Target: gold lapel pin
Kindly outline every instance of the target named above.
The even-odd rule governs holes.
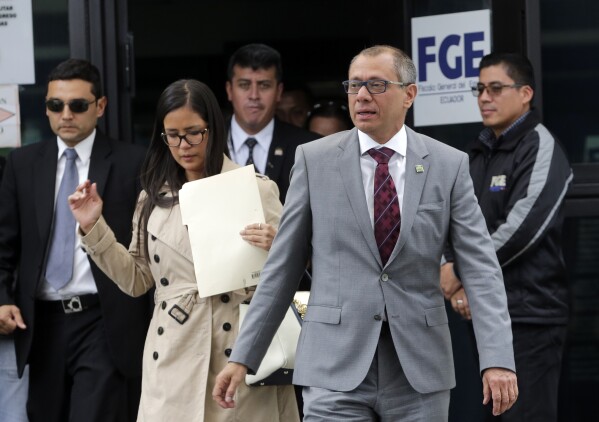
[[[420,164],[419,164],[415,166],[415,169],[417,173],[423,173],[424,171],[424,166]]]

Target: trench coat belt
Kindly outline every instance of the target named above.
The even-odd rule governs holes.
[[[157,288],[155,292],[155,303],[157,304],[163,301],[179,298],[178,302],[169,309],[168,314],[181,324],[184,324],[188,319],[194,304],[197,303],[197,298],[198,292],[196,283],[185,282],[187,283],[178,283],[172,286]]]

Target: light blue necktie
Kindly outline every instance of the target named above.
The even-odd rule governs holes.
[[[66,157],[66,163],[62,179],[57,196],[54,218],[54,224],[46,269],[46,279],[57,291],[65,286],[72,278],[74,261],[75,237],[75,231],[76,223],[68,204],[68,196],[74,192],[78,184],[78,172],[76,164],[77,152],[72,148],[67,148],[64,153]]]

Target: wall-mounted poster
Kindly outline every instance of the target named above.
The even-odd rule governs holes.
[[[471,84],[477,82],[480,59],[491,51],[490,10],[480,10],[476,11],[412,18],[412,54],[418,76],[418,93],[414,105],[414,126],[425,126],[479,122],[481,119],[476,100],[471,91]]]

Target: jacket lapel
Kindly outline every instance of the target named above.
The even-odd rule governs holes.
[[[397,256],[409,237],[414,220],[420,201],[427,176],[430,162],[425,158],[429,152],[418,134],[406,126],[407,136],[407,145],[405,175],[405,182],[401,216],[401,223],[399,239],[389,259],[387,265],[393,261]]]
[[[362,175],[360,164],[360,151],[357,130],[354,128],[341,138],[339,145],[338,167],[348,198],[358,226],[362,233],[371,252],[381,267],[382,263],[376,242],[370,216],[368,210],[363,186]]]
[[[277,118],[274,121],[274,127],[272,139],[267,158],[265,173],[271,180],[278,182],[281,176],[284,160],[284,154],[287,152],[285,147],[284,136],[281,132],[281,125],[277,124]]]
[[[53,222],[55,194],[56,190],[55,184],[56,182],[57,160],[58,148],[55,140],[50,141],[46,141],[44,146],[40,149],[35,166],[33,170],[34,184],[34,194],[38,205],[35,211],[40,239],[45,242],[49,239]]]
[[[97,187],[99,195],[102,196],[104,192],[112,164],[110,157],[112,150],[109,139],[102,134],[97,130],[92,150],[88,175],[88,179],[93,183],[97,183]]]

